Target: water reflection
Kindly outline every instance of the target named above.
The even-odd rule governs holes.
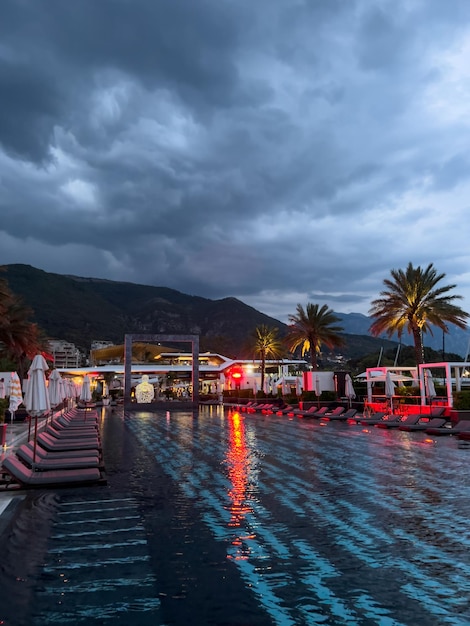
[[[229,555],[229,558],[242,559],[248,559],[249,551],[245,544],[246,540],[253,539],[254,535],[247,532],[245,528],[241,529],[242,524],[248,514],[252,513],[247,490],[250,465],[250,450],[247,445],[244,422],[242,417],[237,411],[229,415],[229,436],[227,453],[225,459],[231,484],[228,494],[231,502],[230,507],[231,516],[227,526],[234,529],[240,528],[242,532],[236,533],[231,542],[235,549],[235,554]]]

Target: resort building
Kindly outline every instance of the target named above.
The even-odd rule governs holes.
[[[165,346],[135,343],[132,348],[132,385],[138,384],[144,374],[154,386],[156,399],[183,398],[191,397],[192,389],[192,353],[178,351]],[[221,396],[225,392],[251,389],[255,395],[261,388],[261,360],[231,359],[220,354],[207,352],[199,354],[199,389],[201,394]],[[105,380],[110,390],[124,388],[124,346],[107,346],[93,351],[90,360],[93,365],[86,367],[66,367],[58,368],[60,372],[68,376],[81,378],[87,373],[94,386]],[[264,393],[277,393],[280,387],[283,394],[300,392],[303,387],[303,372],[309,369],[306,361],[293,359],[266,360],[265,371]]]
[[[80,351],[76,348],[75,344],[60,340],[49,340],[48,344],[50,353],[54,360],[54,368],[76,368],[81,366],[83,361],[83,357]]]

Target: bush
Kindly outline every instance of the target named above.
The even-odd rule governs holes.
[[[453,399],[453,408],[457,410],[470,410],[470,391],[461,391],[459,392],[454,392]]]
[[[297,404],[299,399],[297,395],[296,394],[292,394],[287,396],[286,395],[285,400],[286,404],[292,405]]]
[[[304,391],[302,394],[302,400],[306,402],[314,402],[318,399],[314,391]]]
[[[420,390],[419,386],[408,386],[402,385],[404,386],[396,386],[395,389],[395,395],[403,397],[408,396],[419,396],[420,394]]]
[[[0,398],[0,423],[3,423],[5,420],[5,412],[9,405],[9,400],[6,398]]]

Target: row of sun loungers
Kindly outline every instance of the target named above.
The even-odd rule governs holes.
[[[288,407],[281,409],[273,405],[251,403],[253,406],[241,407],[242,412],[261,412],[267,414],[287,415],[308,418],[317,418],[327,421],[347,421],[365,426],[373,426],[378,428],[387,429],[395,428],[399,430],[409,432],[422,431],[430,435],[437,436],[454,435],[464,440],[470,440],[470,420],[463,420],[452,426],[444,415],[445,407],[436,407],[428,414],[412,414],[405,417],[398,414],[389,415],[383,412],[377,412],[369,416],[358,414],[357,410],[351,408],[347,410],[343,407],[338,407],[332,410],[327,407],[318,408],[312,407],[305,411]]]
[[[34,440],[20,446],[15,453],[6,457],[1,468],[1,483],[4,488],[20,489],[95,484],[105,484],[101,442],[96,411],[74,409],[68,413],[55,419]]]
[[[354,408],[347,410],[341,406],[334,409],[327,407],[312,407],[307,410],[300,410],[290,406],[281,408],[274,404],[267,404],[249,403],[239,408],[243,412],[252,413],[259,412],[263,414],[269,414],[284,415],[311,418],[323,418],[327,420],[346,420],[355,416],[357,412]]]

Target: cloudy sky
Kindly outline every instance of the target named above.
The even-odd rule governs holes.
[[[326,303],[337,312],[367,312],[391,269],[433,263],[464,298],[459,304],[470,312],[469,206],[470,202],[470,2],[462,0],[207,0],[0,0],[0,263],[26,263],[47,271],[169,287],[213,299],[233,296],[285,322],[298,303]]]

